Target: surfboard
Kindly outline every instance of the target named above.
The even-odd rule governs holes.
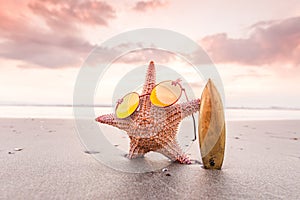
[[[206,169],[221,169],[223,164],[225,148],[225,143],[226,131],[224,111],[222,100],[220,95],[217,89],[211,79],[209,79],[202,93],[200,106],[199,113],[198,129],[199,141],[200,150],[203,163],[203,167]]]

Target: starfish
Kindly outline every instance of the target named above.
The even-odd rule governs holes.
[[[156,75],[154,63],[152,60],[148,66],[145,83],[140,98],[140,104],[138,109],[129,117],[122,119],[117,118],[115,114],[107,114],[97,117],[95,121],[105,124],[107,124],[120,129],[126,132],[130,139],[130,149],[127,157],[130,159],[142,157],[148,152],[153,151],[160,153],[164,155],[173,161],[177,161],[184,164],[190,164],[191,162],[187,155],[183,153],[181,148],[178,143],[176,138],[180,122],[185,118],[191,115],[199,110],[200,102],[200,98],[182,103],[177,103],[167,107],[157,107],[151,103],[149,94],[156,85]],[[177,80],[172,83],[177,84],[179,80]]]

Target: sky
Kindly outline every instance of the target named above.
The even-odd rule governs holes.
[[[237,0],[192,0],[188,1],[172,0],[148,0],[144,1],[126,0],[122,1],[70,0],[63,1],[55,0],[0,0],[0,104],[72,104],[75,81],[80,68],[91,51],[103,42],[112,37],[125,31],[141,28],[157,28],[168,29],[183,34],[196,42],[206,51],[219,71],[224,86],[226,98],[226,106],[235,107],[268,107],[272,106],[300,108],[300,5],[299,0],[255,0],[251,1]],[[139,58],[145,58],[144,63],[148,63],[151,53],[146,56],[139,54]],[[157,64],[167,60],[153,55]],[[129,65],[135,65],[134,60],[124,60]],[[113,86],[107,84],[107,90],[111,90]],[[116,77],[112,77],[110,82],[115,82]],[[109,98],[105,98],[103,94],[106,104]]]

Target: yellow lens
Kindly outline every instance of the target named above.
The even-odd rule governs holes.
[[[172,81],[164,81],[155,86],[152,91],[150,97],[150,99],[153,105],[160,107],[164,107],[169,106],[173,104],[180,98],[182,90],[180,85],[178,84],[172,84]]]
[[[130,93],[123,97],[122,102],[117,105],[116,110],[116,114],[117,118],[125,118],[129,116],[136,110],[139,105],[139,96],[138,94],[133,92],[134,93]]]

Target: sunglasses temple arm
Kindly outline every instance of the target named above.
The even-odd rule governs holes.
[[[193,123],[194,133],[194,137],[192,141],[195,141],[197,139],[196,135],[196,131],[195,120],[194,116],[192,113]]]
[[[193,114],[191,114],[193,121],[194,136],[194,137],[192,141],[195,141],[197,137],[196,136],[196,131],[195,118]],[[185,95],[187,101],[189,101],[185,90],[183,87],[182,89]]]

